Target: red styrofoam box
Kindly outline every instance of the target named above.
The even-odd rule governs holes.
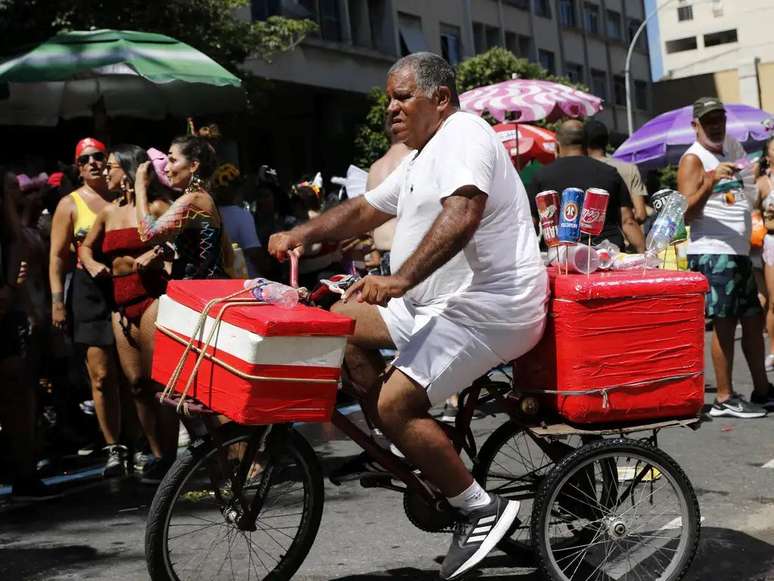
[[[610,423],[696,416],[704,404],[704,299],[708,286],[706,278],[699,273],[658,270],[595,273],[590,275],[558,274],[555,269],[549,269],[551,285],[548,320],[544,337],[537,346],[514,363],[515,388],[540,392],[542,404],[572,423]]]
[[[299,305],[291,309],[256,304],[227,307],[207,352],[213,359],[204,358],[187,394],[214,410],[242,424],[263,424],[296,421],[329,421],[333,409],[347,335],[354,331],[354,320],[316,308]],[[224,297],[241,290],[244,280],[193,280],[189,281],[170,281],[166,294],[160,298],[152,371],[152,379],[164,385],[168,383],[207,303],[213,299]],[[187,355],[180,379],[173,385],[176,392],[183,392],[199,354],[193,350]],[[217,306],[210,311],[203,331],[196,336],[194,345],[200,347],[205,343],[223,306]],[[245,374],[267,378],[295,378],[301,381],[290,382],[243,378],[231,369]],[[330,380],[324,384],[313,380]],[[246,292],[240,298],[250,298]]]

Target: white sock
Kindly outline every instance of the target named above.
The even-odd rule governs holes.
[[[447,499],[451,506],[465,513],[471,512],[473,510],[485,506],[490,503],[491,499],[487,492],[475,481],[464,491],[458,495]]]

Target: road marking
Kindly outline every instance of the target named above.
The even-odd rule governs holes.
[[[762,468],[765,468],[774,469],[774,459],[773,459],[768,462],[762,465]]]

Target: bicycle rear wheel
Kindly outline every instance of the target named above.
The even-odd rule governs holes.
[[[160,485],[149,511],[146,532],[146,559],[152,581],[168,581],[208,579],[235,580],[290,580],[305,558],[313,542],[320,524],[324,498],[323,481],[318,461],[310,445],[293,430],[283,426],[273,426],[281,437],[267,439],[265,447],[250,446],[260,436],[263,428],[246,428],[230,424],[220,428],[221,447],[208,440],[195,443],[178,459]],[[261,506],[253,522],[245,523],[239,496],[234,491],[242,479],[238,474],[245,474],[241,495],[249,504],[254,501]],[[256,450],[252,458],[246,457],[250,449]]]
[[[556,581],[616,580],[621,581],[676,581],[684,576],[695,554],[699,536],[699,508],[695,494],[684,472],[666,453],[648,443],[622,438],[593,442],[584,446],[560,462],[544,480],[535,499],[532,516],[532,535],[540,567],[546,578]]]

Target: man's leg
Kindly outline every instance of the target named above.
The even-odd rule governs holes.
[[[424,476],[448,498],[458,496],[473,483],[473,478],[443,430],[427,413],[430,406],[425,390],[400,370],[395,368],[389,375],[379,394],[377,407],[378,423],[385,433],[398,447],[413,465],[419,468]]]
[[[754,391],[758,394],[763,397],[767,396],[769,390],[767,377],[765,369],[765,344],[763,338],[763,324],[759,313],[754,315],[741,318],[742,328],[742,348],[750,371],[754,386]]]
[[[729,399],[733,393],[732,380],[732,372],[734,352],[734,338],[738,319],[734,317],[715,317],[713,321],[712,350],[712,358],[716,381],[717,393],[716,398],[720,403]]]

